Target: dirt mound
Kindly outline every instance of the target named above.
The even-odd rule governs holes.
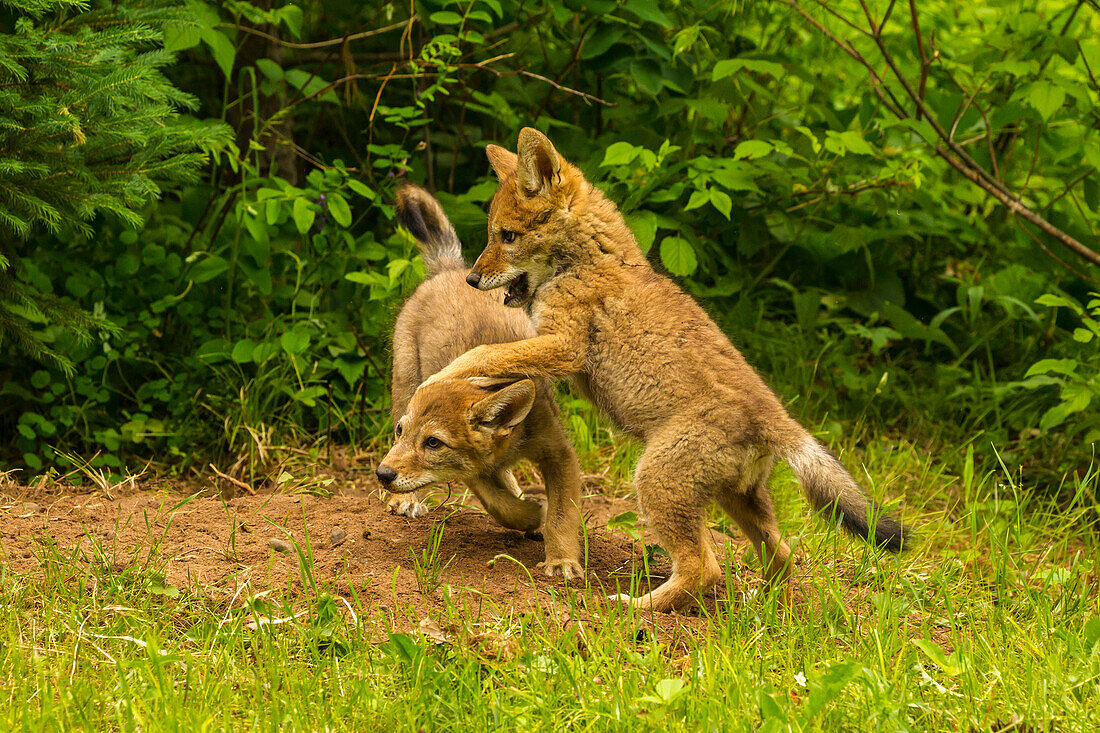
[[[580,590],[587,585],[601,594],[629,590],[632,577],[641,578],[642,546],[622,531],[608,529],[608,519],[636,508],[633,500],[605,494],[602,486],[587,486],[583,502],[587,539],[587,577],[583,580],[548,579],[534,569],[543,558],[543,542],[497,525],[471,498],[436,494],[429,515],[414,520],[391,514],[373,482],[338,481],[330,485],[332,497],[274,492],[225,498],[208,483],[167,487],[137,484],[119,494],[68,487],[7,489],[0,501],[0,560],[17,573],[36,573],[48,546],[76,562],[109,562],[122,569],[154,552],[169,584],[231,603],[240,596],[272,588],[296,589],[316,580],[334,592],[383,607],[430,608],[438,584],[465,590],[514,608],[540,605],[568,585]],[[748,545],[713,532],[718,557],[744,553]],[[659,584],[670,571],[667,556],[654,555],[649,564],[650,576],[640,582]],[[542,487],[529,487],[527,495],[539,496]],[[756,584],[755,573],[741,582]],[[429,558],[436,544],[435,563]],[[443,521],[441,536],[433,537]]]

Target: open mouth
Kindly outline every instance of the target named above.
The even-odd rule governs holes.
[[[503,305],[511,307],[524,303],[530,296],[528,276],[526,272],[521,272],[510,284],[507,289]]]

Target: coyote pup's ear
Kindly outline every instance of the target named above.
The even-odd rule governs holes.
[[[526,127],[520,131],[517,148],[518,158],[517,178],[520,189],[531,196],[545,193],[560,180],[562,163],[560,156],[552,144],[543,134],[532,128]]]
[[[469,408],[468,417],[472,423],[486,426],[494,430],[500,430],[513,428],[525,419],[533,405],[536,393],[534,382],[529,379],[523,379],[489,395]]]
[[[517,167],[517,155],[501,147],[494,144],[489,144],[486,148],[486,153],[492,167],[499,180],[502,180],[515,174]]]

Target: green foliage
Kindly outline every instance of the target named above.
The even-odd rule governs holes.
[[[1100,355],[1095,342],[1100,336],[1100,295],[1094,293],[1086,309],[1076,301],[1060,295],[1044,295],[1036,301],[1045,306],[1067,308],[1080,322],[1073,330],[1073,341],[1086,346],[1077,350],[1079,358],[1044,358],[1032,365],[1025,374],[1022,386],[1028,389],[1039,389],[1050,386],[1058,387],[1058,402],[1047,410],[1040,419],[1039,430],[1046,431],[1061,427],[1066,441],[1082,438],[1079,433],[1084,433],[1084,443],[1090,444],[1100,439],[1100,425],[1095,410],[1089,411],[1095,398],[1100,394]],[[1074,422],[1066,424],[1070,418],[1076,418]]]
[[[181,55],[168,71],[173,87],[194,95],[197,116],[228,120],[237,134],[202,182],[172,183],[172,196],[144,209],[145,222],[129,232],[115,220],[93,220],[92,235],[40,237],[14,282],[95,314],[118,331],[93,330],[94,340],[82,344],[48,317],[32,322],[34,337],[77,365],[70,377],[49,364],[26,370],[9,361],[0,422],[20,427],[11,459],[34,464],[54,461],[53,446],[91,453],[114,466],[151,453],[180,459],[251,450],[260,435],[362,442],[387,433],[386,354],[393,309],[423,274],[410,239],[394,229],[390,204],[395,181],[403,176],[436,190],[473,255],[484,240],[485,204],[496,187],[481,150],[487,141],[508,145],[524,123],[541,127],[621,208],[649,258],[702,301],[799,414],[836,437],[867,422],[920,439],[974,441],[987,465],[1000,458],[1044,472],[1055,485],[1065,470],[1084,470],[1091,455],[1085,410],[1043,418],[1079,392],[1043,388],[1027,369],[1044,358],[1090,360],[1097,344],[1073,342],[1072,325],[1033,306],[1043,292],[1082,300],[1097,268],[1075,257],[1050,230],[1093,246],[1100,226],[1100,138],[1097,134],[1100,18],[1088,4],[995,2],[957,8],[918,4],[918,33],[900,6],[883,22],[889,3],[830,3],[601,3],[431,0],[408,7],[190,2],[162,26],[165,47]],[[606,429],[589,409],[570,408],[568,418],[586,453],[604,450]],[[1009,211],[992,191],[1006,191],[1050,227]],[[938,148],[967,161],[960,172]],[[842,50],[827,33],[853,43]]]
[[[7,343],[34,358],[52,358],[65,368],[70,361],[33,333],[32,325],[67,326],[87,340],[92,329],[115,330],[110,322],[80,312],[48,289],[37,289],[13,277],[11,265],[36,248],[21,244],[38,228],[90,237],[95,231],[88,221],[98,213],[108,213],[132,226],[141,223],[140,207],[161,195],[163,186],[174,187],[197,178],[209,152],[226,142],[226,128],[180,116],[179,111],[196,107],[196,99],[173,86],[163,71],[174,59],[160,44],[166,25],[188,21],[189,15],[176,3],[101,3],[92,7],[70,0],[7,3],[0,25],[0,236],[17,242],[0,255],[0,345]]]

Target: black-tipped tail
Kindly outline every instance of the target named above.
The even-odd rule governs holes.
[[[407,183],[398,190],[396,200],[397,220],[415,237],[429,277],[448,269],[461,269],[467,267],[462,255],[461,244],[453,227],[438,201],[424,189]]]
[[[913,539],[911,531],[898,520],[886,514],[864,494],[850,474],[835,456],[809,435],[799,445],[779,451],[780,455],[787,461],[798,478],[805,494],[812,505],[825,515],[835,517],[847,531],[885,550],[896,553],[908,547]]]

